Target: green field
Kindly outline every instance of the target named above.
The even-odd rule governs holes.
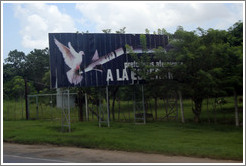
[[[235,127],[233,101],[233,97],[226,98],[227,103],[217,107],[216,111],[212,109],[211,105],[207,108],[206,102],[203,103],[203,110],[201,116],[201,123],[198,124],[193,122],[193,114],[191,110],[191,100],[184,100],[184,112],[186,123],[182,125],[179,114],[178,120],[170,119],[163,119],[164,115],[164,106],[159,101],[158,108],[158,121],[148,119],[147,124],[134,124],[132,106],[130,102],[121,102],[121,111],[120,116],[116,115],[116,120],[110,122],[110,128],[106,127],[99,128],[95,115],[93,119],[90,113],[90,121],[86,122],[78,122],[78,112],[76,108],[71,110],[71,133],[65,133],[61,132],[61,110],[45,105],[39,106],[39,120],[35,120],[37,116],[35,104],[30,106],[30,114],[31,120],[28,121],[24,120],[25,116],[25,111],[22,112],[21,101],[17,102],[9,101],[4,101],[3,141],[10,142],[33,144],[53,144],[67,146],[71,146],[117,150],[145,152],[148,153],[158,153],[170,155],[177,155],[214,158],[219,159],[226,159],[243,160],[243,126]],[[242,102],[239,106],[240,123],[243,123]],[[154,110],[149,109],[148,112],[154,114]],[[118,107],[116,104],[116,113]]]

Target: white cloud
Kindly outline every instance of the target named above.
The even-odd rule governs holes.
[[[57,32],[76,32],[75,21],[80,21],[82,28],[91,32],[95,29],[94,32],[102,32],[102,29],[110,29],[114,32],[126,26],[127,33],[143,33],[147,27],[151,32],[155,31],[159,28],[165,28],[168,32],[173,32],[179,24],[187,30],[193,30],[198,27],[201,27],[205,29],[212,28],[227,29],[237,21],[241,19],[243,21],[243,5],[238,3],[228,5],[224,3],[180,3],[150,2],[132,2],[128,1],[122,2],[106,2],[102,3],[94,2],[87,3],[83,2],[76,4],[76,10],[69,13],[81,12],[81,18],[76,17],[76,19],[69,15],[60,11],[57,6],[52,4],[36,3],[16,4],[14,9],[16,17],[20,20],[21,26],[20,33],[22,37],[22,46],[25,48],[44,48],[48,46],[48,33]]]
[[[195,28],[199,27],[210,28],[217,28],[217,27],[226,29],[238,20],[243,18],[242,11],[243,9],[242,4],[234,7],[234,10],[232,10],[226,5],[222,3],[176,3],[154,2],[156,3],[148,2],[124,2],[92,3],[80,3],[76,4],[76,9],[82,13],[83,17],[89,19],[96,27],[96,31],[100,33],[102,29],[112,29],[112,31],[116,31],[125,26],[127,32],[136,33],[142,33],[147,28],[153,31],[159,28],[164,28],[166,29],[175,28],[179,25],[183,26],[187,25],[188,27],[191,25],[195,26]],[[210,23],[215,21],[216,19],[216,23],[212,25]],[[81,25],[86,24],[84,21]]]
[[[15,16],[20,20],[21,24],[21,28],[20,33],[22,37],[22,43],[23,47],[28,48],[38,48],[42,49],[46,47],[48,47],[48,33],[61,32],[76,32],[77,30],[74,23],[73,18],[68,15],[60,12],[57,6],[41,3],[33,3],[29,4],[17,4],[15,7]]]

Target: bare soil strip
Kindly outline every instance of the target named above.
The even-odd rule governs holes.
[[[34,159],[38,159],[44,163],[49,163],[49,161],[65,161],[69,163],[242,163],[242,161],[226,160],[221,160],[205,158],[201,158],[178,156],[170,156],[158,154],[151,154],[135,152],[115,151],[105,150],[91,149],[72,147],[65,147],[50,145],[28,145],[8,143],[3,143],[3,158],[6,157],[16,156],[19,158],[23,157],[21,161],[24,162],[30,162],[24,160],[30,158]]]

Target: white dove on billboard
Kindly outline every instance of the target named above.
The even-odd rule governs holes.
[[[69,48],[60,43],[57,39],[54,39],[55,43],[61,52],[63,56],[65,63],[71,68],[66,74],[68,79],[71,84],[77,84],[82,81],[83,76],[78,74],[77,72],[80,68],[80,65],[82,62],[83,57],[84,53],[85,52],[81,51],[78,53],[72,48],[70,41],[68,44]]]

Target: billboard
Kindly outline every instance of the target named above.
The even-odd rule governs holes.
[[[130,46],[134,52],[141,56],[142,52],[140,41],[140,34],[116,34],[94,33],[88,33],[84,34],[78,33],[50,33],[49,36],[50,60],[51,78],[51,88],[71,87],[78,86],[78,87],[93,86],[122,85],[141,83],[141,81],[128,67],[134,65],[134,62],[126,50],[126,44]],[[159,46],[164,47],[169,43],[166,35],[146,35],[146,36],[148,53],[151,54],[153,49],[159,47]]]

